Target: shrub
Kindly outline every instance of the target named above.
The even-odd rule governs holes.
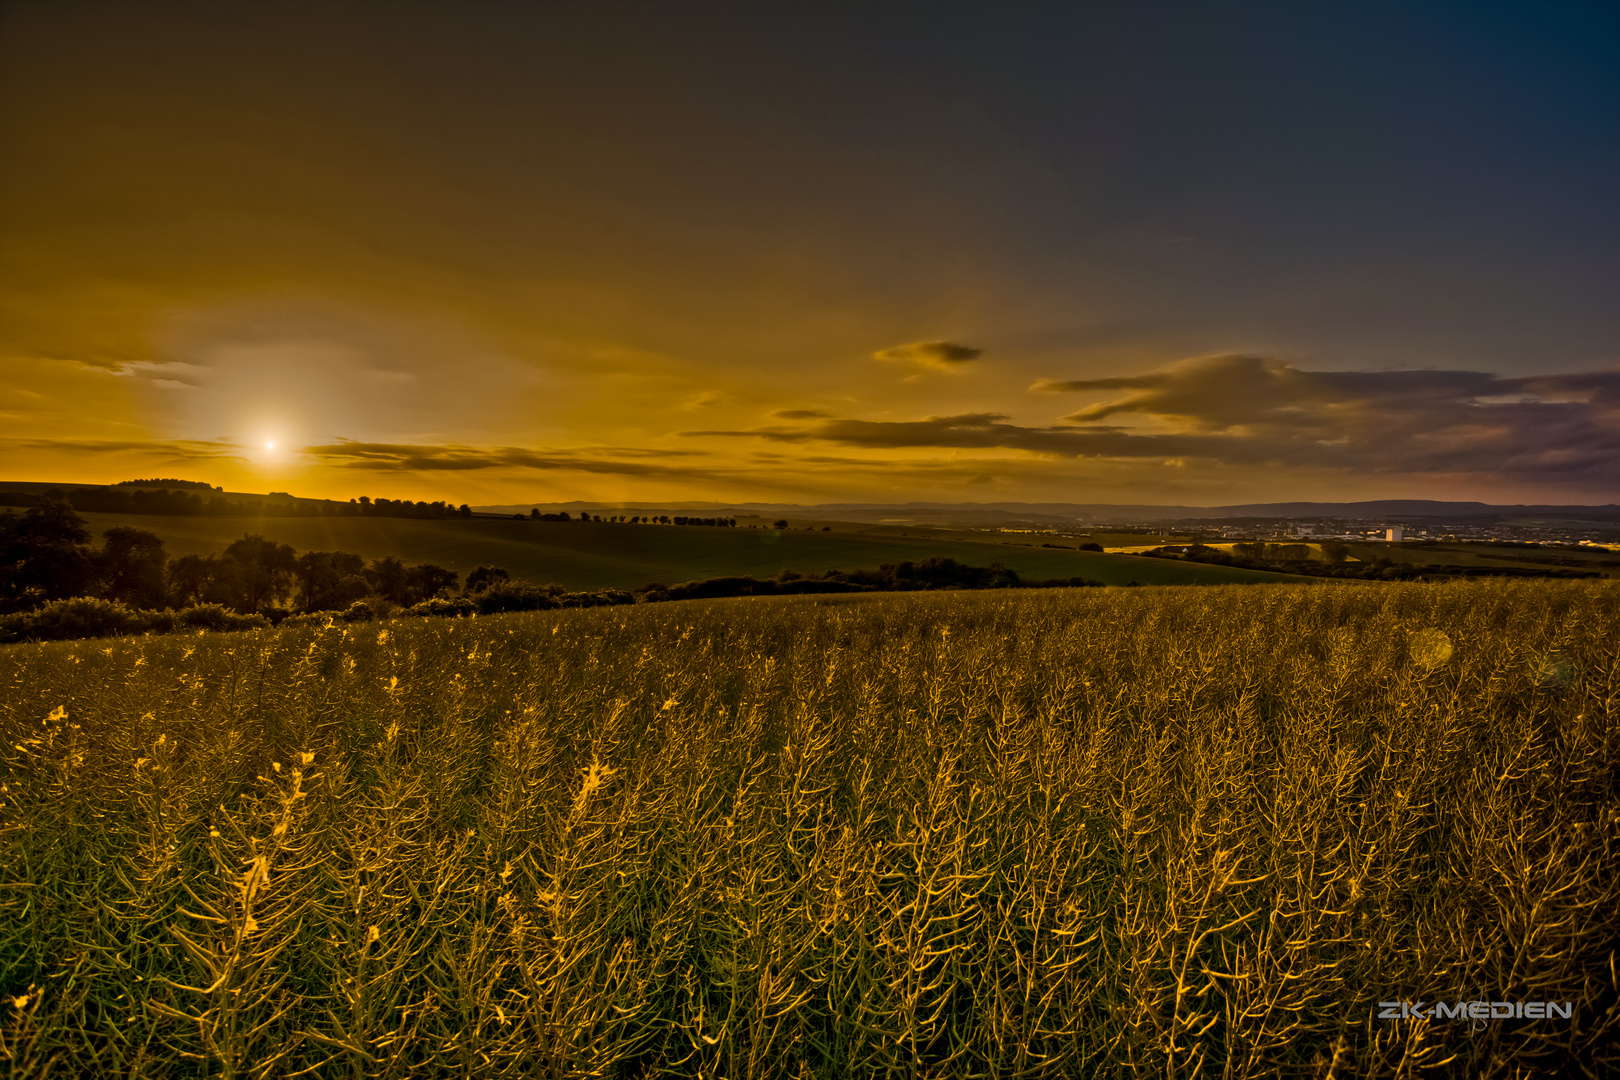
[[[198,629],[224,631],[266,628],[272,624],[261,615],[240,615],[218,604],[193,606],[177,612],[133,609],[119,602],[96,598],[80,597],[52,602],[34,611],[0,617],[0,642],[65,640]]]
[[[337,615],[337,619],[347,623],[368,622],[388,617],[397,609],[397,605],[379,596],[370,596],[353,602],[350,606]]]
[[[558,598],[560,605],[568,608],[583,607],[610,606],[636,603],[635,595],[621,590],[605,589],[604,590],[567,593]]]
[[[79,597],[53,601],[34,611],[0,617],[0,640],[9,641],[32,640],[62,640],[76,638],[102,637],[143,631],[145,627],[140,613],[119,602],[87,597]]]
[[[403,610],[400,614],[415,617],[456,617],[473,616],[478,613],[478,604],[471,599],[463,597],[454,599],[435,598],[423,601]]]
[[[515,611],[547,610],[562,606],[557,598],[563,591],[560,586],[553,585],[542,587],[521,583],[503,582],[493,585],[476,594],[472,599],[481,615]]]
[[[284,628],[291,628],[309,626],[321,627],[325,626],[338,617],[337,613],[326,611],[314,611],[290,616],[279,625]]]
[[[219,604],[205,604],[184,608],[174,616],[175,625],[180,628],[220,631],[266,628],[271,623],[264,616],[255,614],[247,615],[237,613]]]

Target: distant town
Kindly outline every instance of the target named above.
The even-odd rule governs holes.
[[[1588,550],[1620,551],[1620,524],[1601,522],[1429,523],[1418,524],[1373,520],[1334,519],[1304,520],[1279,519],[1230,522],[1203,520],[1167,523],[1161,521],[1081,522],[1071,527],[1049,525],[983,528],[983,532],[1083,539],[1095,532],[1114,534],[1139,531],[1147,544],[1158,538],[1181,538],[1202,542],[1280,541],[1403,542],[1488,543],[1521,547],[1570,547]]]

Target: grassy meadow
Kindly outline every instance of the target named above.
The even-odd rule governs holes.
[[[654,581],[670,584],[725,575],[772,576],[784,568],[807,574],[830,570],[874,569],[882,564],[942,556],[979,567],[999,561],[1027,579],[1082,577],[1108,584],[1214,584],[1287,581],[1288,575],[1126,556],[959,539],[948,533],[897,536],[885,531],[819,531],[503,520],[490,518],[429,520],[385,517],[199,517],[82,513],[83,518],[98,536],[115,525],[146,529],[162,538],[170,556],[215,554],[246,533],[256,533],[299,550],[350,550],[370,560],[393,556],[409,564],[430,562],[464,574],[479,565],[501,565],[522,581],[560,584],[569,590],[632,589]]]
[[[1488,582],[1430,585],[1087,589],[761,598],[0,648],[0,1051],[14,1076],[961,1077],[1598,1076],[1620,1069],[1620,588],[1609,582]],[[1573,1001],[1570,1020],[1377,1020],[1378,1001]]]

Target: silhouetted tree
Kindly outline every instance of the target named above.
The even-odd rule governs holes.
[[[88,544],[92,533],[67,502],[59,498],[48,498],[19,516],[8,510],[0,518],[0,607],[7,611],[25,609],[50,600],[83,595],[93,578],[94,565]]]
[[[138,608],[156,609],[165,606],[167,598],[167,558],[162,540],[153,533],[126,526],[116,526],[108,529],[104,535],[102,548],[95,558],[96,572],[102,596]]]
[[[417,603],[440,596],[454,589],[458,579],[458,573],[432,564],[420,564],[410,568],[407,575],[407,587],[411,604]]]
[[[215,555],[206,556],[186,555],[173,560],[169,568],[170,603],[178,608],[203,604],[219,604],[237,608],[241,603],[243,571],[241,565],[234,560]]]
[[[225,556],[240,568],[239,591],[234,605],[240,613],[253,614],[287,591],[292,581],[296,560],[296,551],[289,544],[280,544],[256,534],[248,534],[226,548]]]
[[[394,603],[404,605],[410,603],[408,573],[407,568],[397,558],[390,556],[372,562],[371,566],[365,572],[365,576],[377,594]]]
[[[501,583],[507,582],[510,578],[509,572],[503,568],[497,567],[480,565],[468,574],[462,591],[467,594],[475,593]]]
[[[299,604],[306,612],[343,609],[371,592],[370,584],[364,576],[364,559],[359,555],[346,552],[322,552],[310,551],[298,558],[293,569],[299,585]]]

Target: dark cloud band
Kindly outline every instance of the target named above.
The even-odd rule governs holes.
[[[1125,392],[1063,416],[1059,424],[1042,427],[1016,425],[999,413],[964,413],[902,422],[828,418],[807,424],[681,434],[755,438],[780,443],[819,441],[876,450],[928,447],[983,450],[1002,449],[1049,457],[1136,460],[1195,460],[1227,466],[1339,468],[1372,472],[1598,480],[1620,479],[1620,370],[1512,378],[1466,371],[1310,372],[1278,360],[1247,356],[1220,356],[1186,361],[1141,376],[1038,382],[1031,390],[1070,393]],[[1119,424],[1140,419],[1171,430],[1143,433]]]

